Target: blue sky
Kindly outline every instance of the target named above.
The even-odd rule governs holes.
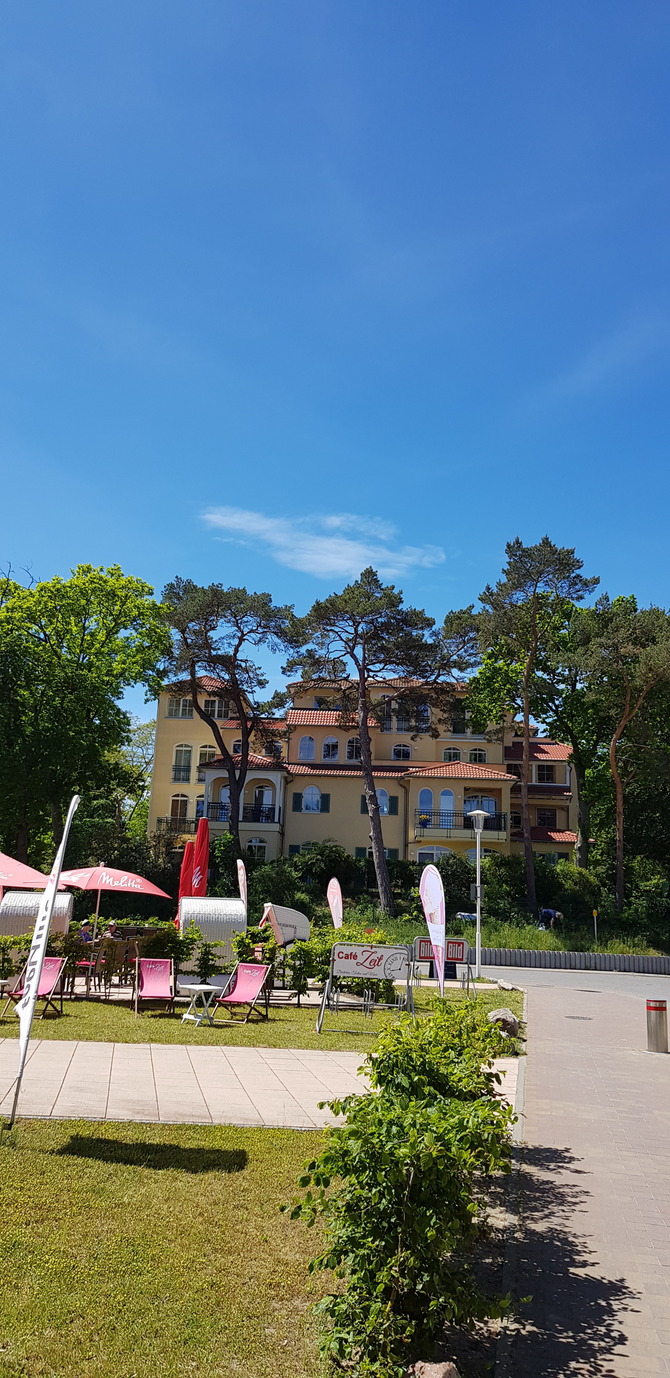
[[[670,15],[667,4],[610,0],[549,5],[461,0],[315,0],[63,3],[5,0],[0,58],[0,278],[3,306],[0,418],[2,481],[0,556],[44,579],[79,562],[116,563],[160,586],[176,573],[268,590],[302,608],[371,562],[434,614],[470,601],[500,569],[505,539],[551,537],[573,546],[610,593],[634,591],[642,601],[669,604],[667,546],[670,317],[668,212]]]

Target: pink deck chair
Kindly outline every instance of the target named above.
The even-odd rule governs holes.
[[[56,1014],[63,1014],[63,969],[65,965],[65,958],[46,956],[44,959],[36,998],[45,1002],[39,1018],[43,1018],[50,1005]],[[8,998],[0,1016],[3,1017],[7,1009],[13,1001],[17,1005],[24,993],[24,968],[17,979],[17,983],[13,989],[8,991]],[[55,1002],[58,997],[60,1004],[59,1010]]]
[[[269,1015],[269,1006],[266,982],[271,967],[264,965],[238,962],[224,991],[215,1001],[215,1008],[223,1007],[248,1006],[243,1022],[247,1023],[253,1013],[260,1019],[267,1019]],[[216,1024],[241,1022],[234,1016],[226,1020],[212,1020]],[[257,1009],[256,1003],[263,994],[265,1010]]]
[[[137,1016],[140,1000],[165,1001],[172,1012],[174,1005],[174,967],[172,959],[164,959],[142,958],[137,957],[136,962],[135,995],[135,1013]]]

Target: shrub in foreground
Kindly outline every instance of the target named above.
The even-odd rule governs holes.
[[[304,1195],[292,1208],[292,1216],[312,1225],[319,1219],[325,1226],[324,1248],[310,1266],[311,1270],[331,1270],[340,1283],[316,1308],[325,1322],[321,1353],[340,1371],[362,1378],[401,1378],[409,1365],[445,1327],[503,1314],[510,1300],[485,1296],[475,1282],[470,1262],[480,1223],[480,1206],[475,1193],[475,1180],[483,1175],[509,1170],[511,1110],[495,1098],[490,1060],[498,1050],[499,1033],[489,1026],[482,1011],[466,1015],[444,1008],[428,1021],[403,1020],[385,1032],[366,1066],[376,1091],[329,1103],[334,1113],[346,1115],[346,1124],[330,1129],[323,1152],[309,1164],[300,1182]]]

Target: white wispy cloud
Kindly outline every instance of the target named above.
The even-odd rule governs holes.
[[[356,577],[367,565],[372,565],[386,578],[404,576],[414,569],[432,567],[445,561],[444,550],[432,545],[417,546],[401,545],[395,540],[396,530],[390,523],[349,513],[318,515],[301,518],[274,517],[250,510],[227,506],[209,509],[202,515],[207,526],[223,534],[223,538],[254,546],[262,545],[279,564],[317,577],[338,579]]]
[[[539,387],[531,396],[530,402],[541,403],[588,395],[622,383],[637,375],[640,369],[667,351],[670,344],[670,321],[666,315],[658,313],[637,316],[622,323],[587,349],[571,367]]]

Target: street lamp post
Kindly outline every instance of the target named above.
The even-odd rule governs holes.
[[[469,815],[475,830],[476,838],[476,946],[475,979],[479,979],[481,975],[481,849],[481,839],[485,821],[489,815],[483,810],[474,810]]]

